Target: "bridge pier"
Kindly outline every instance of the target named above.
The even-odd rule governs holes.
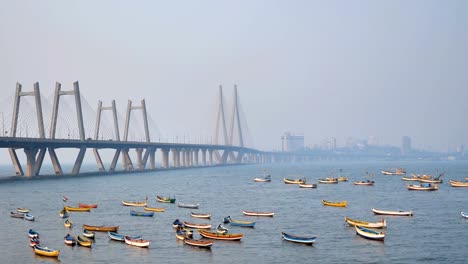
[[[162,154],[162,167],[166,169],[169,167],[169,149],[162,148],[161,150]]]
[[[36,156],[38,152],[38,149],[24,149],[25,155],[26,153],[27,161],[26,172],[26,176],[31,177],[31,176],[35,176],[36,162]]]
[[[50,156],[54,169],[55,174],[58,175],[63,175],[63,171],[59,161],[58,159],[54,148],[48,148],[48,153],[49,151]]]
[[[84,157],[86,152],[86,148],[81,148],[77,157],[76,161],[72,171],[72,175],[77,175],[79,173]]]
[[[208,150],[209,154],[209,166],[214,166],[213,159],[214,158],[213,155],[213,151],[214,153],[213,149],[210,149]]]
[[[202,166],[207,166],[206,161],[206,149],[201,149],[202,155]]]
[[[199,149],[195,149],[193,150],[194,158],[194,166],[198,167],[199,165]]]
[[[155,160],[155,154],[157,150],[158,149],[147,149],[148,152],[149,150],[149,161],[150,159],[149,169],[152,170],[156,169]]]
[[[143,170],[143,157],[142,159],[143,150],[142,148],[139,148],[135,149],[137,156],[137,169],[139,170]]]

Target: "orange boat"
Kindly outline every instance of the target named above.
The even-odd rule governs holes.
[[[83,229],[85,229],[89,231],[93,231],[108,232],[108,231],[113,232],[117,232],[119,228],[119,226],[95,226],[87,225],[83,224]]]
[[[79,203],[78,206],[80,208],[97,208],[98,206],[98,204],[85,204]]]
[[[198,229],[199,233],[202,237],[213,239],[224,240],[238,241],[239,239],[240,241],[243,236],[243,234],[242,233],[232,234],[223,234],[207,231],[200,229]]]

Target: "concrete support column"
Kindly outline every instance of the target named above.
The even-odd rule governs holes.
[[[199,154],[198,156],[199,152],[199,149],[195,149],[194,151],[193,149],[194,159],[194,166],[198,167],[199,165]]]
[[[209,166],[213,166],[214,165],[213,160],[214,160],[213,153],[214,151],[211,149],[208,150],[209,154]]]
[[[49,151],[50,156],[54,169],[55,174],[58,175],[63,175],[63,172],[60,163],[56,154],[55,149],[51,148],[48,148],[48,153]]]
[[[202,155],[202,166],[206,166],[207,165],[206,160],[206,149],[201,149]]]
[[[73,168],[72,171],[72,175],[78,175],[81,168],[82,163],[86,152],[86,148],[81,148],[78,155]]]
[[[139,170],[143,170],[143,150],[142,148],[139,148],[135,149],[137,156],[137,169]]]
[[[176,153],[176,149],[173,148],[169,151],[171,151],[172,159],[172,167],[177,167],[177,162]]]
[[[189,159],[189,163],[190,167],[194,166],[194,153],[192,149],[188,150]]]
[[[150,151],[149,154],[150,163],[149,165],[149,169],[152,170],[156,169],[155,160],[155,155],[157,150],[156,149],[152,150],[147,149],[149,150],[146,151]]]
[[[162,155],[162,167],[165,168],[169,168],[169,149],[161,149]]]
[[[24,149],[25,155],[26,153],[27,161],[26,172],[26,176],[30,177],[35,175],[36,160],[36,156],[38,152],[38,149]]]
[[[184,167],[190,167],[190,163],[189,161],[190,155],[190,151],[188,150],[184,150],[184,158],[185,164],[184,162]]]

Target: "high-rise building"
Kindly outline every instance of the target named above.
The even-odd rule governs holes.
[[[304,150],[304,135],[299,134],[299,135],[294,134],[289,132],[285,132],[281,138],[282,140],[282,151],[289,152],[299,151]]]
[[[401,153],[403,156],[408,155],[411,151],[411,137],[407,136],[403,136],[402,138],[402,142]]]

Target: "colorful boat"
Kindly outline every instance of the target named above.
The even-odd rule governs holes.
[[[124,236],[124,240],[126,244],[133,246],[140,247],[149,247],[150,243],[150,241],[149,240],[145,240],[140,238],[141,239],[134,239],[129,236]]]
[[[83,229],[85,229],[91,231],[95,231],[106,232],[110,231],[113,232],[117,232],[119,227],[120,226],[95,226],[87,225],[83,224]]]
[[[189,238],[186,238],[183,240],[185,244],[198,247],[205,248],[211,248],[213,241],[209,240],[197,240]]]
[[[413,212],[411,211],[396,211],[380,210],[372,208],[372,212],[375,214],[380,215],[385,215],[402,216],[413,216]]]
[[[78,245],[85,247],[91,247],[92,243],[92,241],[87,238],[81,236],[77,236],[76,239]]]
[[[298,184],[300,188],[317,188],[317,184],[309,184],[305,183],[301,183],[299,184]]]
[[[38,245],[33,246],[35,254],[43,256],[52,257],[58,257],[60,253],[60,250],[58,250],[50,249],[46,247],[42,247]]]
[[[30,243],[28,244],[32,247],[34,247],[36,245],[40,245],[40,242],[38,238],[36,237],[32,238],[30,238]]]
[[[163,208],[159,208],[149,207],[145,206],[144,209],[146,211],[159,212],[163,212],[166,210]]]
[[[76,241],[75,237],[74,237],[69,234],[67,234],[64,238],[64,243],[67,245],[72,246],[76,245]]]
[[[91,210],[91,208],[84,208],[74,207],[67,206],[63,207],[68,211],[81,212],[90,212]]]
[[[139,212],[131,210],[130,213],[130,215],[135,216],[148,217],[152,217],[154,216],[154,212],[148,212],[150,213],[144,212]]]
[[[191,238],[193,237],[193,233],[192,230],[178,229],[176,231],[176,238],[180,240],[183,240],[187,238]]]
[[[59,213],[59,216],[62,218],[67,218],[69,215],[68,209],[67,211],[64,207]]]
[[[361,185],[368,186],[372,186],[374,185],[374,181],[367,180],[365,181],[356,181],[355,180],[354,185]]]
[[[24,218],[24,213],[20,213],[10,212],[10,216],[14,218]]]
[[[124,201],[126,200],[122,201],[122,204],[125,206],[129,206],[142,207],[146,207],[147,205],[147,201],[142,202],[128,201]]]
[[[98,206],[98,204],[87,204],[79,203],[78,206],[80,208],[97,208]]]
[[[468,187],[468,181],[460,181],[450,180],[450,185],[453,187]]]
[[[442,179],[438,178],[432,178],[428,179],[419,179],[419,182],[424,183],[442,183],[443,181]]]
[[[125,241],[124,236],[125,238],[125,235],[119,234],[115,232],[108,232],[108,236],[113,240],[124,242]],[[129,236],[130,238],[135,239],[141,239],[141,236],[137,235],[139,236]]]
[[[461,213],[462,217],[467,218],[468,218],[468,213],[462,212]]]
[[[419,183],[420,178],[414,176],[412,177],[402,177],[402,180],[405,181],[418,181]]]
[[[223,234],[202,230],[198,230],[201,236],[206,238],[222,240],[233,241],[237,241],[242,239],[243,235],[242,233],[231,234],[225,233],[227,234]]]
[[[85,237],[93,239],[95,237],[95,233],[86,229],[84,229],[83,232],[83,236],[85,236]]]
[[[292,235],[284,232],[282,232],[282,239],[286,240],[287,241],[298,243],[304,243],[302,244],[312,245],[314,242],[315,244],[316,237],[308,237]]]
[[[73,222],[67,218],[66,220],[65,218],[64,225],[66,228],[71,228],[73,224]]]
[[[349,180],[348,177],[341,176],[337,178],[337,181],[340,182],[347,182]]]
[[[333,202],[322,200],[322,204],[328,206],[341,207],[345,207],[347,206],[347,202],[346,200],[337,202]]]
[[[175,203],[176,199],[174,198],[160,196],[156,195],[156,199],[158,202],[167,203]]]
[[[209,229],[213,226],[211,224],[207,224],[193,223],[184,221],[183,224],[186,227],[200,229]]]
[[[37,238],[39,237],[39,233],[31,229],[29,229],[28,232],[28,236],[31,238]]]
[[[176,219],[172,224],[173,228],[183,228],[184,226],[184,224],[178,219]]]
[[[401,168],[397,168],[395,172],[386,170],[382,170],[381,173],[385,175],[405,175],[406,173],[405,169]]]
[[[256,222],[248,221],[243,221],[231,219],[231,217],[229,216],[224,218],[224,223],[229,223],[233,226],[247,227],[251,227],[253,228],[255,226]]]
[[[190,204],[182,203],[178,202],[177,206],[183,208],[197,209],[199,208],[199,204]]]
[[[24,215],[24,219],[28,220],[29,221],[34,221],[35,217],[34,219],[34,216],[28,213],[25,213]]]
[[[245,211],[244,209],[243,213],[244,215],[251,216],[262,216],[273,217],[275,213],[273,212],[265,212],[249,211]]]
[[[301,184],[306,182],[302,179],[292,179],[284,178],[283,180],[285,184]]]
[[[221,224],[219,224],[216,228],[216,232],[220,234],[227,234],[228,232],[228,228],[225,227]]]
[[[352,219],[348,217],[345,217],[345,222],[350,226],[354,226],[358,225],[367,228],[387,228],[386,221],[383,217],[381,221],[377,222],[369,222],[358,220]]]
[[[17,208],[17,212],[22,213],[29,213],[30,210],[26,208]]]
[[[356,225],[355,228],[357,234],[367,239],[373,240],[384,241],[385,237],[385,233],[383,232],[377,231]]]
[[[409,189],[407,190],[431,191],[435,191],[438,190],[438,185],[436,184],[427,183],[423,183],[418,185],[409,184],[405,186]]]
[[[327,178],[323,179],[318,179],[318,182],[324,184],[336,184],[338,183],[338,179],[334,178]]]
[[[191,216],[196,218],[200,218],[209,219],[211,218],[211,214],[203,213],[199,213],[191,212]]]

